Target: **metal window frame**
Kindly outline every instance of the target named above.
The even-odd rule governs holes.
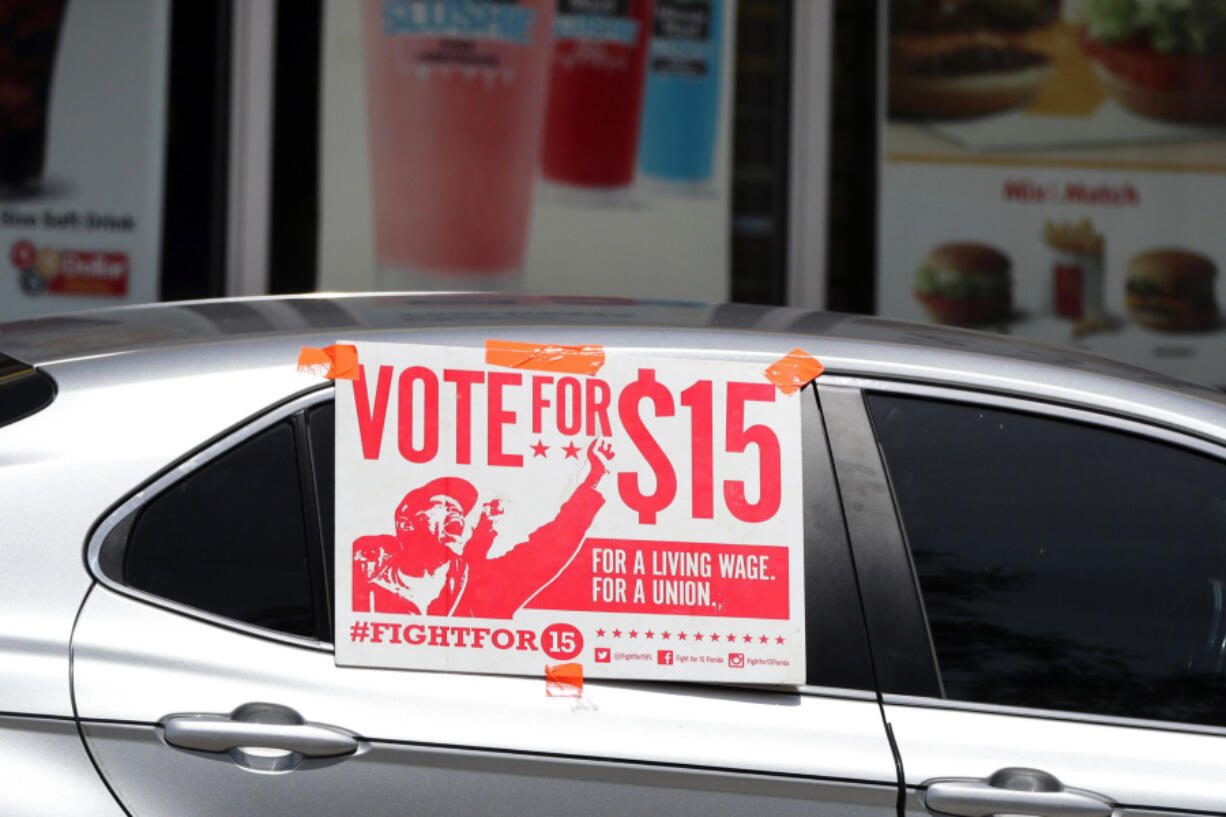
[[[837,476],[876,674],[879,691],[940,698],[943,694],[919,587],[909,557],[909,552],[861,389],[824,376],[816,389],[826,421],[832,458]]]
[[[809,386],[801,394],[801,441],[804,496],[804,578],[807,680],[815,677],[818,663],[830,662],[833,666],[823,674],[829,679],[836,679],[844,688],[868,691],[875,697],[877,685],[873,673],[870,645],[849,537],[845,510],[840,496],[826,420],[815,387]]]

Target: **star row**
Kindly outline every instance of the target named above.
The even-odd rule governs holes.
[[[547,456],[547,451],[553,446],[545,445],[539,438],[536,443],[529,446],[533,453],[534,458]],[[572,442],[566,446],[560,447],[565,454],[565,459],[578,459],[578,454],[583,449]]]
[[[624,635],[631,639],[638,639],[640,635],[646,639],[653,639],[657,636],[663,640],[669,640],[675,636],[679,640],[686,640],[690,638],[696,641],[707,639],[715,643],[722,639],[730,643],[740,641],[752,644],[755,640],[762,644],[770,643],[772,639],[764,634],[756,637],[750,634],[740,636],[730,633],[722,636],[716,633],[705,634],[700,632],[687,633],[683,632],[672,633],[668,631],[663,631],[659,633],[649,630],[641,633],[636,630],[623,631],[615,628],[609,635],[613,638],[620,638]],[[785,642],[784,636],[774,636],[774,642],[782,646]],[[605,629],[598,629],[595,634],[599,638],[604,638],[607,634]]]

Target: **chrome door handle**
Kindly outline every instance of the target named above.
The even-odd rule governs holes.
[[[228,752],[237,760],[247,765],[278,769],[297,764],[305,757],[317,758],[338,757],[355,753],[360,745],[355,735],[335,727],[306,722],[296,711],[279,705],[263,703],[248,703],[228,714],[188,713],[166,716],[161,722],[166,743],[180,748],[219,753]],[[280,751],[282,755],[268,754],[268,750]]]
[[[354,753],[359,747],[355,738],[332,728],[313,724],[287,725],[235,722],[224,716],[200,714],[171,717],[163,722],[167,744],[208,752],[223,752],[242,747],[259,747],[296,752],[306,757],[333,757]]]
[[[946,779],[927,781],[923,799],[926,806],[932,812],[963,817],[988,817],[992,815],[1033,815],[1037,817],[1109,817],[1114,809],[1108,800],[1094,793],[1065,787],[1052,775],[1035,769],[1009,768],[999,770],[986,780],[972,779]]]

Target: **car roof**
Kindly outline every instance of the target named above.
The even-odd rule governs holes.
[[[453,292],[288,296],[192,301],[97,310],[0,324],[0,352],[35,366],[56,368],[99,360],[132,359],[147,379],[171,375],[193,358],[225,359],[234,368],[293,363],[299,345],[325,345],[340,339],[470,344],[485,338],[533,339],[543,343],[586,343],[673,350],[695,356],[735,355],[768,358],[801,347],[818,357],[832,374],[884,377],[1044,398],[1110,410],[1176,426],[1194,425],[1197,433],[1226,440],[1226,395],[1141,368],[1080,352],[987,333],[871,317],[792,308],[677,301]]]

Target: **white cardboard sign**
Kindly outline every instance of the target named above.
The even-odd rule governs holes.
[[[764,378],[762,363],[680,359],[610,349],[595,374],[559,371],[591,359],[591,353],[524,354],[519,366],[490,365],[484,348],[357,343],[360,377],[336,385],[336,658],[337,664],[540,676],[548,663],[579,662],[586,677],[799,684],[805,679],[800,393],[786,394]]]

